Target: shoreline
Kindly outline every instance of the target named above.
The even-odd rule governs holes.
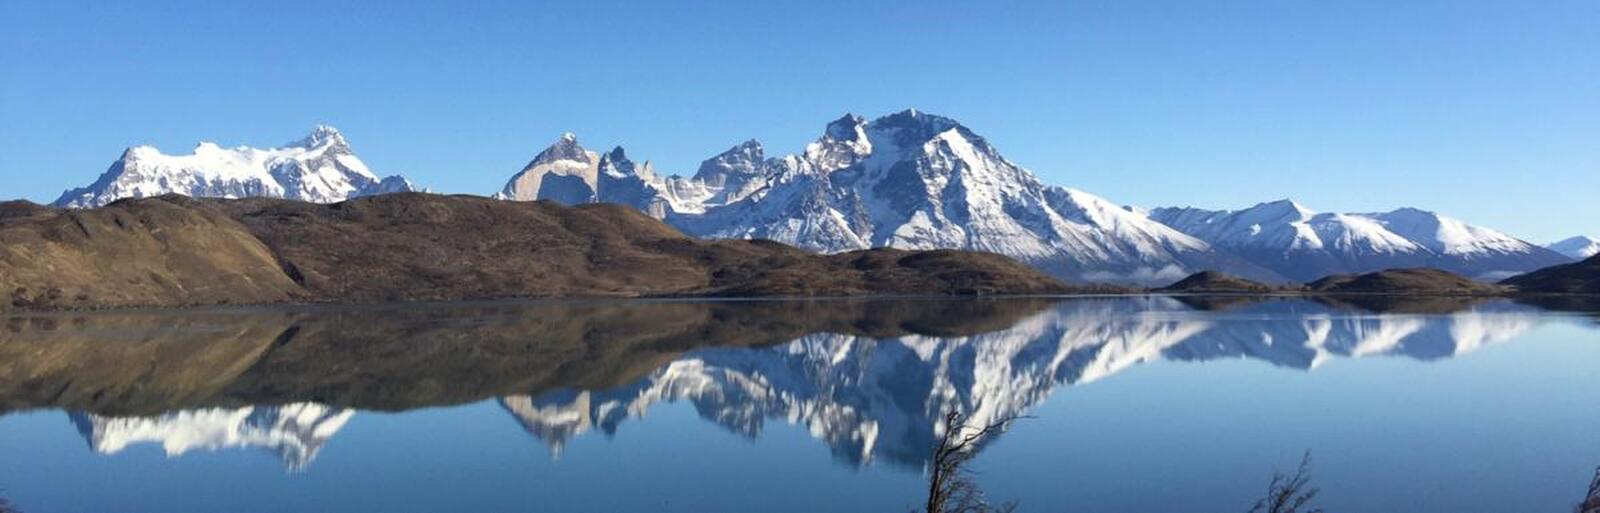
[[[368,301],[296,301],[253,303],[220,303],[161,305],[104,305],[79,307],[39,308],[27,307],[0,309],[0,316],[11,318],[68,314],[117,313],[163,313],[184,312],[207,313],[246,313],[254,311],[363,311],[402,308],[427,308],[458,305],[494,306],[499,305],[615,303],[731,302],[962,301],[1029,299],[1067,299],[1175,297],[1290,299],[1344,298],[1493,299],[1590,299],[1600,303],[1600,293],[1516,293],[1382,292],[1228,292],[1152,291],[1033,294],[885,294],[790,296],[644,295],[624,296],[593,295],[489,297],[477,298]]]

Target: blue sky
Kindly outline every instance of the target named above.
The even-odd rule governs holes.
[[[1512,1],[1006,2],[453,2],[93,2],[2,0],[0,4],[0,197],[52,201],[63,189],[92,182],[128,145],[153,144],[170,153],[185,153],[199,140],[265,146],[300,138],[316,122],[336,125],[375,171],[402,174],[437,191],[488,194],[565,130],[596,150],[619,144],[665,171],[690,174],[700,161],[748,138],[761,139],[770,153],[796,152],[845,111],[873,117],[910,107],[959,119],[1048,182],[1084,189],[1122,203],[1236,208],[1287,196],[1323,211],[1369,211],[1411,206],[1434,209],[1539,242],[1600,229],[1600,2],[1589,0]]]

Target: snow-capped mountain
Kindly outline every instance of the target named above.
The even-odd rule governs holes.
[[[1462,354],[1512,338],[1534,327],[1541,318],[1534,309],[1507,303],[1492,304],[1447,315],[1365,314],[1298,299],[1249,305],[1224,316],[1197,312],[1172,298],[1071,300],[1002,330],[964,337],[905,336],[887,339],[827,333],[808,335],[787,344],[765,348],[713,348],[688,353],[634,383],[607,390],[563,390],[536,396],[501,397],[500,404],[529,432],[558,454],[569,439],[595,430],[613,436],[624,421],[642,416],[656,404],[686,401],[703,417],[743,436],[756,437],[769,419],[799,424],[830,447],[836,457],[858,465],[876,459],[914,466],[922,465],[948,411],[962,412],[977,426],[1020,415],[1046,399],[1058,385],[1080,385],[1104,379],[1145,362],[1159,360],[1255,359],[1290,368],[1311,369],[1338,357],[1399,356],[1430,360]]]
[[[1583,260],[1600,253],[1600,239],[1586,236],[1576,236],[1547,245],[1546,248],[1566,256],[1574,260]]]
[[[656,175],[648,162],[638,164],[630,160],[621,146],[601,155],[582,147],[573,133],[565,133],[511,178],[495,198],[520,201],[549,200],[568,205],[595,202],[621,203],[633,206],[658,219],[664,219],[669,212],[695,212],[703,210],[723,188],[719,180],[715,188],[698,179]]]
[[[757,141],[748,141],[704,162],[692,177],[662,177],[628,160],[620,147],[603,157],[582,149],[569,133],[514,177],[498,197],[513,199],[551,199],[567,203],[598,201],[631,204],[693,236],[717,238],[767,238],[822,252],[838,252],[884,246],[912,249],[955,248],[996,252],[1022,260],[1067,280],[1164,283],[1200,269],[1214,269],[1260,280],[1281,281],[1283,277],[1087,192],[1042,184],[1031,172],[1005,159],[986,140],[949,118],[908,110],[871,121],[849,114],[827,125],[825,133],[801,154],[769,159]]]
[[[197,197],[241,198],[246,197],[274,197],[324,203],[336,202],[359,196],[417,190],[412,184],[398,175],[379,179],[352,151],[342,135],[334,127],[318,126],[305,138],[278,148],[261,149],[249,147],[223,148],[211,142],[201,142],[189,155],[165,155],[152,146],[130,147],[90,186],[65,191],[55,202],[57,206],[83,208],[102,206],[118,199],[146,197],[174,193]]]
[[[1493,230],[1431,212],[1409,208],[1380,213],[1350,214],[1317,212],[1290,200],[1280,200],[1234,211],[1191,208],[1159,208],[1148,211],[1149,218],[1203,240],[1297,281],[1309,281],[1333,274],[1369,272],[1395,268],[1432,267],[1491,281],[1515,274],[1570,261],[1562,255]]]
[[[250,406],[239,408],[213,408],[177,411],[151,417],[113,417],[81,412],[70,413],[70,418],[95,452],[103,454],[116,454],[130,445],[144,443],[160,443],[168,457],[175,457],[194,449],[213,451],[226,448],[254,448],[276,455],[290,471],[302,470],[313,460],[319,450],[353,415],[355,411],[314,403],[294,403],[276,406]]]

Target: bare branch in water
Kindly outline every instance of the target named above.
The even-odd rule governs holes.
[[[956,412],[949,412],[944,419],[944,432],[937,445],[933,448],[925,513],[1008,513],[1016,510],[1016,501],[1010,501],[997,505],[989,504],[983,492],[972,479],[972,472],[965,467],[976,454],[975,448],[984,438],[1004,431],[1009,424],[1020,417],[1008,417],[980,428],[966,426],[966,417]]]
[[[1323,509],[1313,506],[1312,502],[1321,490],[1310,486],[1311,455],[1308,450],[1303,456],[1301,463],[1293,475],[1286,475],[1280,472],[1275,473],[1269,484],[1266,496],[1259,500],[1249,509],[1249,513],[1324,513]]]

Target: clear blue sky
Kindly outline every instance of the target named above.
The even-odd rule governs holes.
[[[489,194],[564,130],[596,150],[619,144],[665,171],[690,174],[699,161],[747,138],[761,139],[771,153],[797,152],[844,111],[876,116],[910,107],[959,119],[1048,182],[1080,188],[1126,204],[1236,207],[1289,196],[1320,210],[1369,211],[1409,205],[1438,210],[1539,242],[1578,233],[1600,234],[1600,2],[1592,0],[1506,1],[1365,1],[827,2],[415,2],[93,2],[0,0],[0,197],[50,201],[66,188],[89,183],[129,145],[154,144],[169,153],[185,153],[200,139],[231,145],[274,145],[298,138],[315,122],[338,125],[361,156],[380,174],[399,173],[438,191]]]

